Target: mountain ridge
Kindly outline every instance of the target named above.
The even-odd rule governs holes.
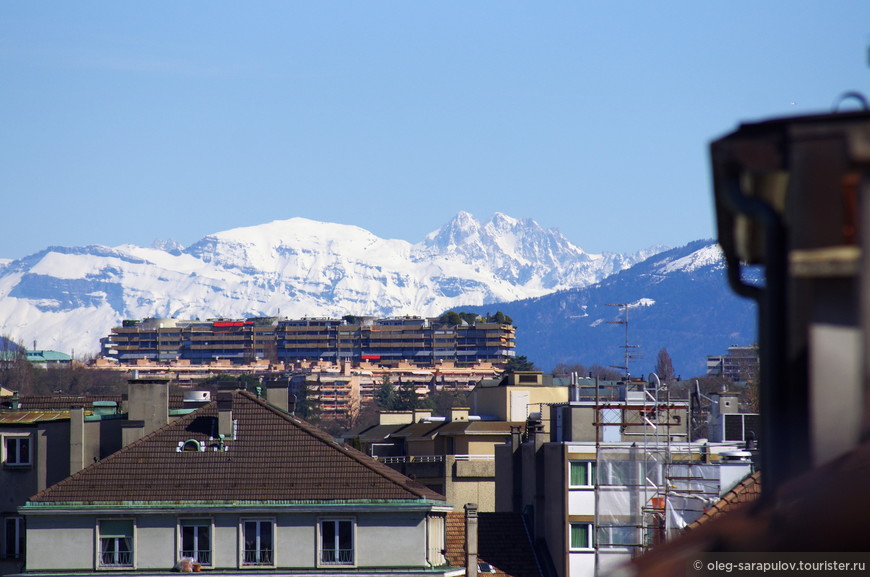
[[[450,308],[516,300],[592,284],[663,248],[653,247],[632,255],[586,253],[554,229],[544,229],[531,219],[516,219],[497,212],[485,223],[462,211],[449,222],[417,243],[381,238],[358,226],[319,222],[299,217],[212,233],[185,248],[173,241],[156,241],[149,248],[128,244],[118,246],[52,247],[0,265],[0,334],[45,348],[91,354],[99,350],[99,339],[124,318],[166,317],[191,318],[263,316],[339,316],[351,314],[435,316]]]
[[[736,295],[728,285],[724,260],[717,244],[711,240],[699,240],[660,253],[591,285],[559,291],[538,297],[480,307],[465,307],[470,312],[487,312],[495,307],[511,317],[517,326],[517,351],[540,367],[548,370],[560,363],[570,364],[624,366],[625,346],[629,344],[631,355],[643,357],[628,360],[629,372],[635,376],[653,372],[658,352],[663,348],[667,350],[678,372],[687,377],[705,374],[707,356],[724,354],[732,344],[747,345],[757,342],[757,310],[754,302]],[[628,330],[626,334],[624,310],[620,305],[628,305]]]

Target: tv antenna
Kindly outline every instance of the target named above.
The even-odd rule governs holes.
[[[629,344],[629,327],[628,312],[630,307],[635,305],[624,303],[606,303],[607,306],[613,306],[620,307],[623,313],[623,320],[607,321],[611,324],[620,324],[624,325],[624,332],[625,336],[624,345],[620,346],[624,349],[624,358],[623,365],[611,365],[612,368],[623,369],[626,380],[630,379],[629,361],[638,359],[639,356],[631,353],[632,349],[638,349],[640,345],[635,345]]]

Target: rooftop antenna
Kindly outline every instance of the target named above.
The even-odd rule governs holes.
[[[620,324],[624,325],[625,338],[623,347],[624,351],[624,365],[611,365],[612,368],[622,369],[624,371],[625,379],[629,380],[631,375],[629,369],[629,361],[637,359],[638,355],[632,355],[630,350],[639,348],[639,345],[633,345],[629,344],[629,331],[628,310],[633,305],[626,303],[606,303],[607,306],[614,306],[619,307],[623,312],[623,319],[615,321],[607,321],[611,324]]]

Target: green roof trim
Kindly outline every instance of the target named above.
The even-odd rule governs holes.
[[[185,501],[159,501],[89,502],[35,502],[29,501],[17,509],[22,513],[55,510],[73,510],[136,509],[143,509],[154,512],[186,508],[207,509],[232,508],[307,509],[326,510],[351,507],[376,509],[383,506],[389,506],[392,511],[397,507],[407,509],[422,507],[451,507],[443,502],[422,498],[404,500],[388,499],[378,500],[374,499],[342,500],[327,502],[320,500],[280,501],[257,501],[251,500],[223,501],[207,500]]]

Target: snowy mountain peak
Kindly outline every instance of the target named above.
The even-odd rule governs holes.
[[[163,317],[196,318],[282,315],[291,317],[359,315],[436,315],[455,307],[513,301],[594,283],[637,262],[631,255],[588,255],[555,230],[545,230],[531,219],[516,219],[497,212],[484,226],[467,212],[460,212],[448,223],[417,244],[380,238],[356,226],[294,218],[212,233],[185,249],[168,241],[155,243],[150,249],[127,244],[117,247],[54,247],[0,266],[0,332],[23,342],[39,341],[45,347],[64,351],[95,352],[100,338],[126,318]]]
[[[665,275],[670,274],[678,271],[691,272],[704,267],[710,267],[723,268],[724,264],[723,255],[719,244],[710,244],[700,248],[689,254],[678,258],[664,258],[656,265],[657,273]]]

